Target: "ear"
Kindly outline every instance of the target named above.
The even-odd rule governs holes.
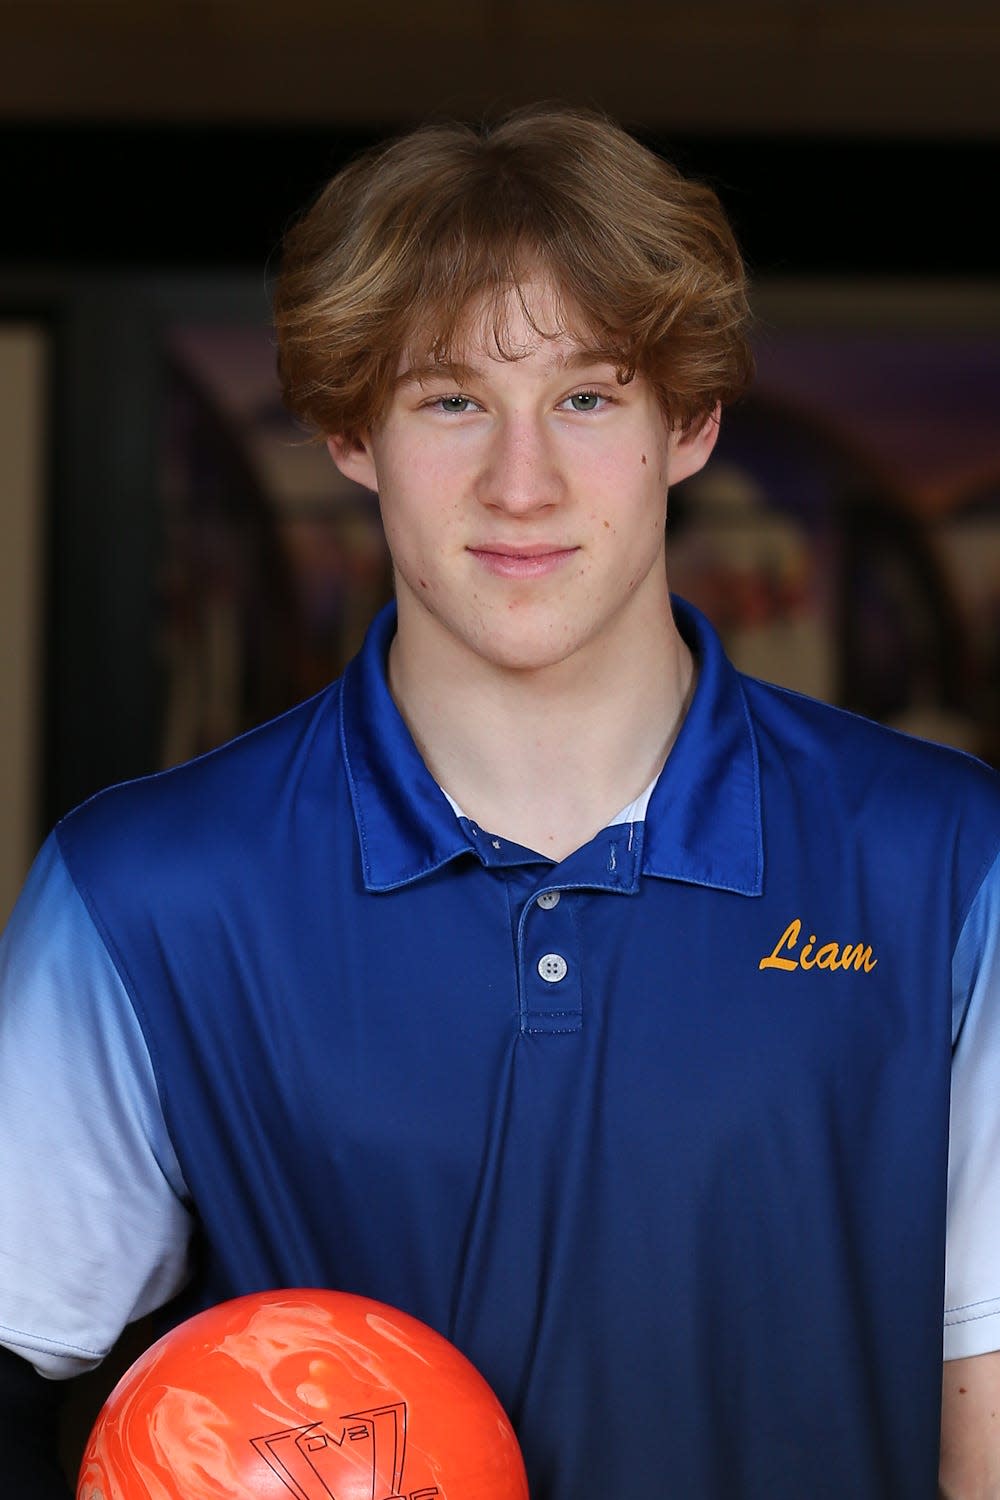
[[[721,406],[717,404],[712,412],[699,424],[671,434],[671,449],[668,478],[671,486],[701,470],[711,455],[718,437],[721,414]]]
[[[328,451],[336,466],[345,477],[376,493],[378,492],[378,482],[374,459],[369,441],[365,438],[354,440],[335,435],[327,437],[326,444]]]

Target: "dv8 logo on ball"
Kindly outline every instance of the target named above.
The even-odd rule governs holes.
[[[407,1496],[402,1488],[405,1455],[407,1415],[404,1401],[341,1416],[339,1435],[316,1421],[251,1439],[252,1446],[298,1500],[335,1500],[349,1488],[352,1495],[357,1491],[358,1468],[370,1470],[372,1500],[430,1500],[437,1495],[446,1500],[438,1486],[420,1488]]]

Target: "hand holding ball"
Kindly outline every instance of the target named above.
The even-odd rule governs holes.
[[[76,1500],[379,1500],[527,1500],[528,1490],[520,1451],[508,1419],[486,1381],[454,1346],[417,1319],[366,1298],[321,1289],[254,1293],[208,1309],[175,1328],[144,1353],[118,1382],[96,1420],[80,1469]]]

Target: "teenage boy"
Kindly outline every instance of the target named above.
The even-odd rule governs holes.
[[[264,1286],[325,1284],[377,1297],[429,1321],[477,1362],[516,1421],[535,1499],[932,1500],[938,1487],[943,1317],[947,1325],[941,1489],[965,1500],[999,1493],[1000,1285],[999,792],[986,767],[736,674],[707,622],[667,593],[666,493],[709,459],[722,406],[747,384],[746,309],[741,261],[717,202],[601,117],[534,109],[485,132],[434,126],[363,158],[337,177],[289,237],[275,299],[285,397],[349,476],[379,493],[397,593],[341,682],[278,720],[183,768],[106,792],[64,820],[41,853],[7,937],[0,1060],[3,1137],[0,1299],[13,1451],[28,1448],[37,1387],[99,1362],[126,1323],[182,1293],[181,1311]],[[24,1458],[20,1493],[44,1494],[41,1470]]]

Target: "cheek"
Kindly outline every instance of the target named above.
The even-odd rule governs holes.
[[[432,584],[439,565],[453,555],[463,543],[463,533],[459,525],[459,509],[453,502],[441,500],[440,491],[422,484],[419,491],[412,486],[394,486],[387,483],[379,500],[383,531],[394,566],[413,586],[419,586],[421,579]]]

